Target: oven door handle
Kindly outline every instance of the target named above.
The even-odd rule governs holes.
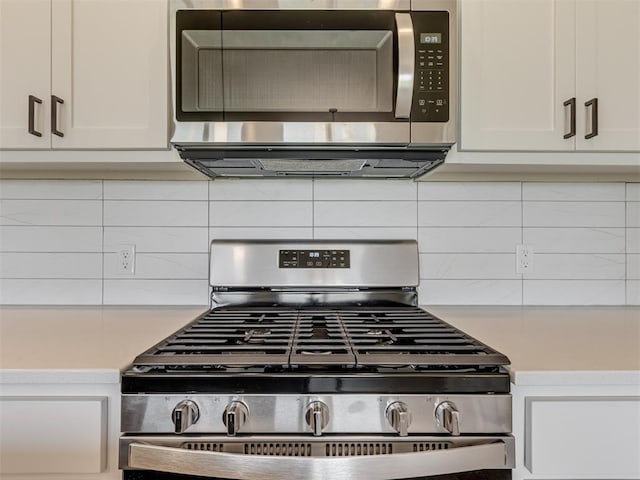
[[[396,99],[395,118],[409,118],[412,104],[415,68],[415,53],[414,30],[411,15],[407,13],[396,13],[395,18],[397,31],[398,61],[397,95]]]
[[[498,469],[507,467],[507,452],[505,443],[500,441],[494,443],[425,452],[382,455],[343,457],[298,457],[249,455],[198,451],[137,443],[129,444],[128,467],[170,473],[243,480],[263,480],[285,478],[289,480],[324,480],[330,478],[365,478],[369,480],[382,480],[433,475],[440,475],[486,469]]]

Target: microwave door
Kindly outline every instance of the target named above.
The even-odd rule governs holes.
[[[410,114],[413,90],[414,62],[414,42],[411,14],[388,11],[237,11],[221,11],[221,31],[209,32],[185,27],[181,37],[183,42],[182,73],[183,88],[192,90],[179,92],[182,104],[172,143],[185,145],[192,143],[337,145],[350,144],[407,145],[410,140]],[[194,105],[193,111],[185,110]]]

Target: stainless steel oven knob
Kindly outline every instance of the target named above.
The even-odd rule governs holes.
[[[231,436],[235,436],[246,422],[248,418],[249,414],[248,408],[246,404],[240,401],[234,401],[229,403],[223,413],[223,422],[227,429],[227,435]]]
[[[305,417],[307,423],[311,429],[314,436],[318,436],[322,435],[322,430],[329,424],[329,409],[325,403],[320,401],[312,401],[307,407]]]
[[[461,416],[455,404],[449,401],[445,401],[436,406],[435,415],[436,421],[438,425],[446,430],[451,434],[455,436],[460,435],[460,426]]]
[[[408,427],[410,426],[412,418],[411,413],[405,403],[401,402],[394,402],[387,406],[385,414],[388,421],[391,426],[399,435],[404,437],[408,435]]]
[[[175,407],[172,413],[172,419],[175,429],[175,433],[179,434],[185,432],[189,427],[197,422],[199,418],[199,409],[196,403],[190,400],[184,400]]]

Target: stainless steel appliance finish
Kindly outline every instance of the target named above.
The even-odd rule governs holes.
[[[346,438],[331,442],[311,442],[306,438],[290,438],[283,446],[280,438],[262,439],[246,439],[268,450],[273,447],[273,453],[253,455],[247,453],[247,443],[238,445],[239,453],[226,453],[233,445],[214,440],[210,443],[206,438],[195,439],[194,445],[211,443],[215,449],[195,449],[182,446],[170,447],[162,445],[163,439],[152,438],[128,444],[128,462],[136,468],[157,469],[161,471],[207,477],[240,479],[245,480],[287,478],[305,480],[322,480],[338,478],[386,480],[392,478],[424,478],[425,471],[432,475],[443,475],[460,472],[494,469],[512,468],[513,464],[507,462],[514,457],[514,446],[512,437],[494,437],[466,440],[467,445],[458,445],[454,442],[443,442],[438,438],[413,438],[406,442],[385,442],[378,438]],[[301,448],[309,450],[309,455],[290,455],[281,452]],[[381,443],[386,452],[382,454],[369,454],[369,447],[380,448]],[[446,448],[430,449],[431,445],[441,445],[447,444]],[[327,453],[335,448],[341,455],[331,455]],[[220,446],[225,452],[216,451]]]
[[[501,367],[509,362],[507,357],[417,307],[418,257],[416,241],[255,241],[223,240],[211,242],[210,269],[213,308],[137,357],[132,367],[123,373],[120,460],[125,480],[159,480],[184,478],[275,479],[286,477],[303,479],[346,478],[427,478],[438,475],[438,480],[508,480],[514,463],[509,376]]]
[[[271,0],[170,0],[171,73],[173,89],[173,127],[171,141],[186,162],[209,176],[313,176],[389,178],[394,177],[416,177],[441,164],[456,138],[457,86],[457,27],[456,0],[302,0],[294,2]],[[255,15],[259,20],[247,20],[235,29],[223,19],[230,14]],[[179,16],[187,12],[220,13],[222,20],[203,21],[201,14],[185,21]],[[387,18],[380,27],[368,26],[372,13]],[[270,12],[288,15],[285,23],[278,17],[259,17]],[[315,27],[312,20],[326,14]],[[431,17],[441,12],[445,17]]]
[[[207,394],[171,395],[150,394],[145,396],[125,394],[122,402],[124,409],[121,430],[126,433],[169,434],[176,430],[172,416],[173,408],[183,402],[191,402],[198,406],[201,418],[182,433],[199,434],[228,434],[227,416],[229,406],[242,409],[244,418],[236,432],[250,432],[254,434],[267,434],[275,432],[290,434],[311,434],[315,430],[309,423],[309,409],[323,412],[320,424],[322,434],[371,434],[382,433],[388,435],[401,434],[396,427],[401,423],[392,412],[401,407],[412,417],[406,428],[407,434],[445,434],[461,435],[511,431],[511,396],[507,394],[443,395],[383,395],[379,394],[305,395],[282,394],[275,396],[270,394],[256,395],[219,395],[214,398]],[[464,417],[458,417],[456,433],[451,432],[450,423],[443,422],[441,412],[448,408],[457,414],[464,411]]]

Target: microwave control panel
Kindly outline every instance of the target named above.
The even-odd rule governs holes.
[[[413,102],[410,120],[420,122],[447,122],[449,118],[450,86],[449,65],[450,61],[449,22],[449,11],[431,11],[427,12],[412,12],[415,43],[415,73]]]

